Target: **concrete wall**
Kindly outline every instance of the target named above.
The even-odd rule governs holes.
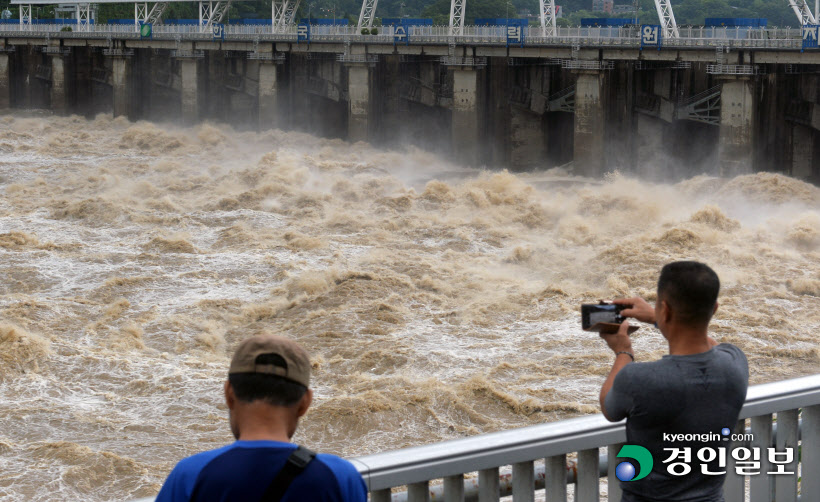
[[[725,77],[722,82],[719,147],[719,161],[721,174],[725,176],[732,176],[752,172],[755,147],[756,116],[755,89],[751,79],[743,77],[735,78]]]
[[[574,136],[574,161],[579,172],[588,176],[597,177],[603,175],[606,162],[604,144],[605,118],[602,91],[604,80],[604,73],[597,71],[580,71],[576,82]]]
[[[51,78],[50,101],[50,108],[55,114],[62,115],[66,114],[67,106],[66,71],[63,56],[51,56]]]
[[[7,109],[10,107],[11,99],[11,84],[10,61],[7,53],[0,53],[0,109]]]
[[[111,59],[112,68],[111,75],[113,98],[113,116],[124,116],[128,117],[131,113],[131,107],[133,86],[131,84],[131,60],[124,57],[116,57]]]
[[[813,140],[814,133],[810,127],[797,124],[793,126],[792,147],[792,165],[791,174],[796,177],[807,179],[814,176],[816,169],[815,164],[817,163],[814,154]]]
[[[453,90],[452,123],[451,121],[453,153],[457,160],[467,165],[477,165],[479,157],[479,153],[482,149],[479,136],[480,129],[478,107],[478,69],[469,67],[454,67],[452,71],[453,79]]]
[[[278,97],[279,92],[278,83],[278,65],[272,62],[256,63],[258,78],[258,123],[260,129],[267,129],[275,127],[282,124],[278,113]]]
[[[367,64],[360,64],[356,63],[348,66],[348,95],[349,103],[347,136],[349,141],[367,141],[369,137],[371,98],[370,69]]]

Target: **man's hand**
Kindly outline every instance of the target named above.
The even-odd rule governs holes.
[[[604,339],[610,348],[615,353],[623,351],[632,352],[631,339],[628,334],[629,322],[625,320],[621,324],[617,333],[613,334],[608,334],[600,333],[599,336]]]
[[[635,297],[633,298],[612,300],[612,304],[628,306],[628,308],[621,311],[621,315],[625,317],[630,317],[642,322],[652,324],[656,322],[654,308],[643,299],[639,297]]]

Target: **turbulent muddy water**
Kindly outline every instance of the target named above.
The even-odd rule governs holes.
[[[817,336],[820,326],[820,189],[793,179],[764,173],[726,180],[702,176],[672,184],[651,184],[615,174],[595,183],[554,171],[522,175],[465,170],[420,151],[387,152],[296,133],[240,133],[210,124],[187,130],[111,119],[1,117],[0,130],[0,498],[11,500],[114,500],[155,494],[173,464],[184,456],[231,441],[221,391],[230,352],[241,338],[264,330],[298,339],[313,354],[316,400],[296,439],[315,449],[351,456],[597,412],[597,393],[613,357],[596,336],[579,330],[579,303],[634,293],[652,299],[658,268],[672,259],[696,258],[713,265],[724,283],[713,336],[739,345],[750,357],[753,384],[814,373],[820,365]],[[633,336],[638,360],[661,357],[665,347],[657,330],[644,327]]]

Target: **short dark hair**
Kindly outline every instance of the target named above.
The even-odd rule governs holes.
[[[716,273],[705,264],[694,261],[680,261],[667,264],[662,268],[657,287],[658,301],[665,300],[672,309],[677,320],[683,324],[700,326],[708,324],[713,314],[720,287],[720,282]]]
[[[301,384],[277,375],[266,373],[231,373],[229,377],[229,382],[238,400],[249,403],[258,400],[262,400],[271,405],[289,407],[298,403],[303,397],[307,391],[307,387]],[[288,366],[282,357],[276,354],[260,354],[256,359],[256,364],[265,365]]]

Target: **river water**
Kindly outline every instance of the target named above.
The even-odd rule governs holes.
[[[603,180],[585,180],[557,170],[526,174],[464,169],[419,150],[390,151],[281,131],[246,133],[215,125],[181,128],[110,118],[0,116],[0,498],[7,500],[118,500],[155,494],[173,464],[184,456],[231,441],[221,389],[231,351],[241,338],[266,330],[295,338],[312,353],[316,398],[296,437],[311,448],[351,456],[598,412],[596,395],[613,358],[598,337],[580,330],[578,304],[623,295],[653,296],[658,269],[669,260],[695,258],[713,265],[724,283],[712,336],[739,345],[750,357],[752,384],[815,373],[820,363],[817,336],[820,326],[820,189],[777,174],[761,173],[728,180],[702,176],[672,183],[651,183],[613,172]],[[639,361],[660,357],[666,348],[658,331],[644,327],[633,336]]]

